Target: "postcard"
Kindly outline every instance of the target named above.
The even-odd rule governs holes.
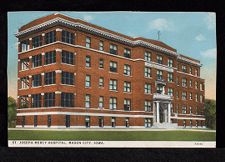
[[[216,42],[216,14],[208,12],[76,12],[28,11],[30,12],[8,12],[8,147],[54,147],[133,148],[216,148],[216,59],[217,55]]]

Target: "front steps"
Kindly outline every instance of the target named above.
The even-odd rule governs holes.
[[[163,122],[165,123],[153,123],[155,124],[151,127],[154,128],[158,128],[171,129],[177,129],[178,128],[177,123],[169,123]]]

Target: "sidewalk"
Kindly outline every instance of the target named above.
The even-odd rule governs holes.
[[[216,130],[202,129],[194,129],[184,128],[170,129],[154,128],[123,128],[8,128],[8,130],[33,130],[33,131],[37,130],[41,130],[58,131],[190,131],[207,132],[216,132]]]

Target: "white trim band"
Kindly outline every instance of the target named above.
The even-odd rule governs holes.
[[[96,116],[113,117],[128,117],[139,118],[137,117],[146,118],[153,118],[153,115],[133,115],[117,114],[113,114],[101,113],[97,113],[81,112],[25,112],[23,113],[17,113],[17,116],[23,116],[40,115],[73,115],[90,116]]]

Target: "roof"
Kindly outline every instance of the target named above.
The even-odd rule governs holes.
[[[162,42],[157,40],[149,39],[141,37],[135,38],[122,34],[121,33],[110,30],[103,27],[98,26],[94,24],[90,23],[80,19],[76,19],[66,16],[62,14],[57,13],[55,14],[51,14],[37,19],[32,21],[25,25],[19,28],[19,32],[23,31],[36,25],[38,25],[50,20],[58,17],[61,18],[74,22],[79,22],[81,23],[95,28],[98,29],[114,34],[115,34],[124,38],[128,39],[132,41],[141,40],[151,43],[155,45],[160,46],[169,50],[176,52],[177,50]]]
[[[45,26],[54,22],[60,22],[66,25],[70,24],[70,26],[75,27],[81,27],[86,30],[91,31],[91,30],[97,32],[95,33],[100,33],[104,36],[109,36],[107,37],[112,38],[115,40],[121,41],[125,43],[126,42],[132,45],[140,45],[168,53],[174,56],[177,56],[179,60],[185,61],[185,62],[197,65],[197,66],[201,66],[200,61],[181,54],[178,54],[176,49],[158,40],[155,40],[142,37],[138,37],[134,38],[105,28],[85,21],[80,19],[70,17],[59,13],[54,13],[56,14],[51,14],[37,19],[30,22],[24,25],[19,28],[19,32],[15,35],[18,37],[25,34],[31,32],[29,31],[34,31],[41,28]]]

